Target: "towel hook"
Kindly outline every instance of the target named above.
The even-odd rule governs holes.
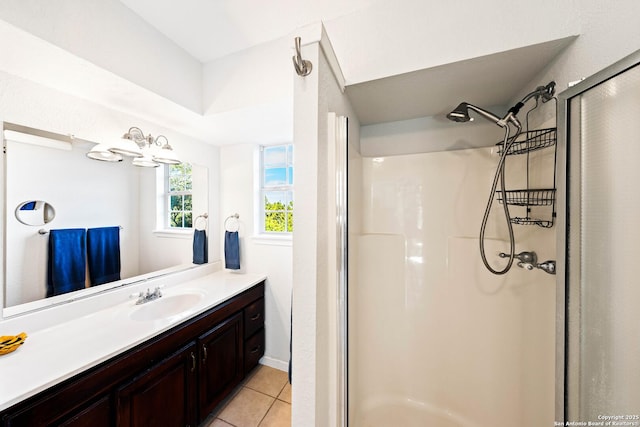
[[[224,226],[225,230],[233,232],[234,231],[238,231],[239,229],[239,223],[238,218],[239,220],[239,215],[238,213],[234,213],[234,214],[229,216],[225,219]],[[234,219],[236,220],[236,229],[234,230],[229,230],[228,223],[229,220],[231,220]]]
[[[301,38],[296,36],[294,40],[295,44],[296,55],[292,58],[295,70],[298,75],[303,77],[309,75],[312,70],[312,63],[307,60],[303,60],[301,54]]]

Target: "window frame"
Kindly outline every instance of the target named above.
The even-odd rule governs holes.
[[[191,231],[193,227],[193,164],[186,162],[184,162],[177,165],[172,165],[170,164],[164,165],[164,191],[165,197],[164,226],[165,230],[178,231],[186,230]],[[181,165],[188,165],[190,169],[190,173],[186,174],[182,172],[181,176],[188,177],[190,184],[190,189],[188,190],[171,191],[171,167],[183,166]],[[191,213],[191,226],[173,227],[171,224],[171,214],[175,212]],[[183,198],[181,210],[175,211],[172,209],[171,198],[174,196],[179,196]],[[191,196],[191,211],[184,210],[184,196]],[[183,216],[183,224],[185,222]]]
[[[274,243],[279,241],[286,245],[291,241],[294,229],[293,224],[295,220],[295,210],[294,206],[295,184],[295,153],[293,143],[281,143],[283,144],[265,145],[260,145],[257,155],[258,157],[258,175],[256,180],[257,188],[257,203],[258,209],[256,209],[257,221],[256,220],[257,229],[256,238],[259,242],[270,243]],[[286,162],[282,165],[286,170],[286,184],[267,186],[265,180],[265,150],[272,149],[279,147],[285,147],[286,153]],[[271,192],[280,192],[289,193],[290,196],[288,201],[292,203],[292,208],[289,210],[289,203],[285,204],[285,208],[282,210],[266,211],[265,204],[266,195]],[[283,212],[285,217],[285,228],[289,228],[289,223],[288,216],[291,215],[292,231],[269,231],[265,229],[266,225],[265,220],[268,212]]]

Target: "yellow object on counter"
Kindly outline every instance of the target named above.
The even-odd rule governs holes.
[[[23,332],[19,334],[14,336],[0,336],[0,355],[11,353],[23,344],[27,337],[26,333]]]

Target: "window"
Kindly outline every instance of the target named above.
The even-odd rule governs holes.
[[[261,232],[266,233],[293,233],[293,144],[272,146],[263,146],[260,153],[261,161],[261,181],[260,186],[261,210],[260,214],[261,220]]]
[[[183,229],[192,227],[193,215],[192,201],[193,197],[193,189],[192,166],[193,165],[186,163],[175,165],[166,165],[167,170],[165,174],[166,178],[165,186],[166,190],[166,206],[168,206],[166,220],[169,229]]]

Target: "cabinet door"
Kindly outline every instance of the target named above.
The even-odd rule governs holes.
[[[248,338],[264,327],[264,298],[260,298],[248,306],[244,310],[244,337]]]
[[[2,425],[10,427],[54,426],[59,427],[108,427],[112,426],[112,410],[110,396],[106,395],[99,398],[93,402],[86,404],[66,413],[65,401],[55,395],[49,399],[44,400],[15,413],[5,415]]]
[[[196,388],[195,384],[197,364],[195,343],[191,343],[177,352],[166,358],[118,389],[116,397],[117,401],[117,426],[130,427],[155,426],[172,427],[196,426],[196,403],[195,396]]]
[[[244,375],[243,368],[243,354],[242,311],[219,324],[210,331],[199,338],[199,346],[201,366],[199,381],[200,381],[200,420],[204,419],[227,394],[232,391],[234,387],[242,381]]]
[[[111,420],[112,411],[109,396],[106,396],[71,417],[67,420],[59,424],[60,427],[108,427],[112,425]]]

